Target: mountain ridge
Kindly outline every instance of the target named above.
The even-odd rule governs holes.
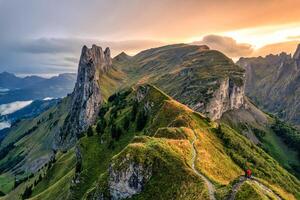
[[[259,199],[273,198],[300,199],[300,181],[282,166],[282,162],[278,162],[257,144],[248,139],[241,130],[242,125],[258,125],[246,117],[255,118],[259,111],[267,121],[261,125],[263,129],[272,118],[267,117],[248,100],[243,93],[244,81],[244,70],[220,52],[197,46],[178,44],[147,50],[129,58],[124,54],[111,60],[108,49],[103,52],[102,48],[93,45],[91,49],[83,46],[77,81],[73,94],[63,99],[61,103],[31,121],[24,121],[17,125],[0,146],[0,151],[12,143],[13,147],[3,159],[10,157],[18,164],[19,178],[25,178],[29,164],[18,161],[16,155],[24,156],[23,160],[37,163],[31,172],[32,176],[17,186],[4,199],[25,197],[35,199],[122,199],[128,197],[135,199],[228,199],[233,192],[233,187],[243,174],[245,168],[250,167],[261,185],[249,180],[242,184],[236,195],[243,196],[249,189]],[[222,108],[215,121],[211,119],[213,111],[201,113],[212,102],[217,101]],[[239,107],[231,106],[233,91],[240,93],[242,100],[237,100]],[[0,169],[4,167],[6,173],[12,176],[16,173],[3,165],[4,160],[0,159]],[[204,105],[201,109],[194,110],[193,106],[202,101]],[[35,143],[38,148],[31,149],[30,154],[25,150]],[[42,162],[42,155],[50,156]],[[207,181],[198,175],[195,171],[207,178]],[[209,183],[214,187],[215,191],[211,190]],[[214,94],[219,94],[220,98],[216,98]],[[24,135],[23,130],[29,131]],[[72,131],[74,127],[79,130]],[[87,116],[91,118],[79,118]],[[1,174],[1,178],[7,174]]]

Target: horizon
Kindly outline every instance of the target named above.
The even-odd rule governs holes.
[[[7,71],[17,74],[44,74],[76,73],[80,54],[80,48],[84,45],[96,44],[104,48],[109,46],[114,56],[124,51],[131,56],[143,50],[171,44],[184,43],[200,45],[204,44],[223,53],[235,61],[242,57],[252,57],[283,53],[293,54],[300,40],[300,2],[291,0],[281,1],[262,1],[256,0],[251,2],[230,0],[223,4],[221,0],[210,2],[193,0],[186,2],[175,0],[165,0],[154,2],[132,0],[131,2],[119,0],[112,2],[91,0],[88,4],[79,0],[61,2],[57,0],[51,1],[38,1],[31,0],[24,2],[19,2],[15,0],[0,0],[0,25],[2,29],[0,36],[1,45],[0,50],[0,71]],[[12,10],[17,14],[11,15]]]
[[[15,75],[16,77],[23,78],[27,77],[36,76],[49,79],[60,75],[63,74],[77,74],[77,67],[75,71],[70,71],[54,73],[14,73],[16,72],[6,70],[0,71],[0,74],[5,73],[7,73]],[[296,51],[298,46],[300,46],[300,40],[299,43],[296,44],[296,49],[295,47],[294,51],[290,52],[283,51],[275,53],[270,53],[265,55],[249,56],[249,58],[252,57],[262,57],[264,58],[268,56],[273,55],[275,56],[284,53],[292,57]],[[149,49],[142,49],[139,51],[133,54],[130,54],[125,51],[121,51],[117,54],[112,56],[112,59],[119,55],[119,54],[124,53],[131,56],[134,56],[145,50],[162,47],[164,46],[180,44],[181,43],[176,43],[172,44],[168,44],[160,46],[148,48]],[[235,64],[240,58],[247,58],[247,56],[235,57],[231,57],[227,56],[232,59]],[[197,45],[199,44],[188,43],[184,43],[182,44],[193,45]],[[208,47],[213,50],[217,50],[223,53],[225,53],[217,49],[212,49],[209,45]],[[93,46],[92,45],[96,45],[98,44],[93,44],[91,45],[86,47],[90,48]],[[103,47],[99,46],[103,49],[107,48],[105,47]],[[203,45],[207,45],[205,44],[200,44]],[[87,45],[83,45],[82,47],[85,46]],[[79,58],[78,61],[79,63]]]

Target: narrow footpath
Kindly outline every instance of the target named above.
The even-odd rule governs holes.
[[[241,185],[246,181],[248,181],[256,183],[265,193],[269,193],[273,195],[277,200],[281,200],[283,199],[279,196],[269,188],[254,177],[250,178],[252,179],[247,179],[243,176],[242,175],[239,179],[239,181],[233,185],[231,193],[228,199],[229,200],[234,200],[237,193]]]
[[[196,134],[193,130],[194,134],[194,138],[191,144],[192,144],[192,154],[193,152],[192,161],[192,168],[195,173],[200,177],[203,179],[207,186],[209,193],[210,200],[216,200],[214,193],[215,193],[215,189],[213,184],[212,184],[210,180],[209,180],[201,173],[195,168],[195,164],[197,156],[197,152],[195,146],[195,142],[197,138]]]

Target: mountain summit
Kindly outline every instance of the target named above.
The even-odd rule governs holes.
[[[102,48],[95,45],[93,45],[92,48],[88,48],[85,46],[83,46],[78,68],[77,81],[73,93],[71,94],[72,100],[70,112],[66,119],[60,134],[59,143],[68,143],[72,144],[77,136],[88,128],[95,120],[101,104],[103,100],[103,98],[101,94],[99,81],[102,74],[106,73],[112,65],[112,61],[109,48],[106,48],[104,52]],[[71,137],[66,140],[64,139],[66,134]]]

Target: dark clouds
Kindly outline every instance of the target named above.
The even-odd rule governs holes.
[[[232,38],[230,37],[214,35],[207,35],[200,41],[193,42],[193,44],[203,45],[202,44],[208,45],[211,49],[213,49],[218,50],[226,54],[227,56],[234,57],[248,56],[252,54],[253,53],[253,49],[251,45],[250,44],[238,43]]]
[[[92,44],[97,44],[103,48],[110,47],[113,56],[123,51],[125,51],[131,55],[147,48],[156,47],[164,45],[163,42],[148,40],[106,41],[102,41],[93,39],[71,38],[40,38],[38,39],[26,39],[12,42],[5,49],[6,53],[0,54],[0,59],[2,62],[1,71],[7,71],[19,73],[52,73],[75,72],[77,71],[77,66],[79,59],[81,49],[83,45],[92,46]],[[0,51],[5,50],[0,47]],[[6,66],[2,64],[6,62]]]

